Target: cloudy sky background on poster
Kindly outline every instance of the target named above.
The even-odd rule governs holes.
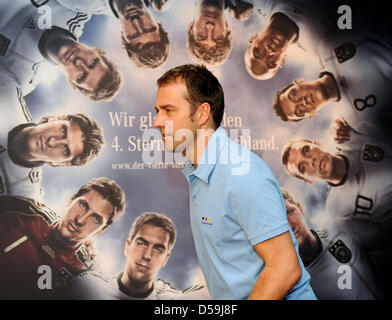
[[[168,33],[171,45],[171,52],[167,63],[162,67],[152,70],[139,69],[132,64],[121,47],[119,23],[114,18],[101,15],[93,17],[85,26],[82,42],[104,49],[109,57],[119,66],[124,76],[124,86],[114,102],[95,104],[73,90],[66,82],[63,76],[50,66],[43,74],[43,81],[34,92],[27,96],[26,101],[36,122],[43,114],[65,114],[81,112],[93,116],[104,129],[106,145],[100,157],[90,164],[82,168],[55,168],[45,167],[43,186],[45,190],[45,202],[59,212],[64,211],[66,202],[80,186],[93,177],[105,176],[118,182],[126,193],[127,210],[124,216],[97,239],[98,252],[104,261],[103,266],[107,272],[114,273],[121,271],[125,262],[123,246],[132,222],[141,213],[147,211],[163,212],[173,219],[178,229],[177,243],[166,267],[158,275],[178,288],[183,289],[191,284],[198,275],[198,265],[189,223],[188,200],[188,185],[179,169],[112,170],[112,163],[125,163],[142,162],[142,152],[126,152],[128,136],[142,137],[142,132],[139,128],[140,117],[154,111],[157,78],[165,71],[175,66],[191,62],[186,49],[186,31],[189,23],[193,18],[193,1],[178,1],[169,13],[153,13],[161,22]],[[323,213],[326,186],[322,184],[308,185],[287,175],[280,163],[281,149],[287,141],[295,137],[304,137],[319,141],[334,150],[328,129],[332,118],[331,109],[323,110],[318,117],[295,124],[284,123],[275,116],[272,107],[272,100],[277,90],[298,78],[313,79],[318,76],[319,69],[317,60],[297,48],[291,48],[285,65],[272,80],[258,81],[250,77],[244,67],[243,57],[251,34],[262,30],[266,24],[255,11],[247,22],[240,22],[228,17],[233,37],[233,50],[225,64],[211,69],[221,82],[225,92],[226,111],[228,115],[242,117],[242,129],[249,129],[252,139],[269,139],[273,136],[278,150],[255,151],[271,168],[279,180],[305,208],[312,208],[312,212],[306,211],[309,219]],[[133,128],[113,127],[108,112],[122,112],[135,116]],[[123,152],[116,152],[111,145],[115,136],[119,137]]]

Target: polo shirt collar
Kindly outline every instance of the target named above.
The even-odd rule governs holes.
[[[221,151],[226,144],[229,138],[225,129],[220,126],[214,133],[211,137],[203,154],[199,162],[197,169],[195,169],[192,163],[188,159],[185,166],[182,172],[188,180],[190,176],[193,175],[207,184],[209,184],[209,179],[212,172],[220,156]],[[213,155],[216,154],[216,157]]]

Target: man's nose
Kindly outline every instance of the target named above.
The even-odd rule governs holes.
[[[160,128],[164,127],[164,121],[163,117],[158,114],[160,113],[158,113],[155,118],[153,122],[153,127],[156,128]]]
[[[86,61],[81,57],[76,57],[74,60],[74,65],[80,69],[81,69],[85,70],[84,69],[87,65],[86,66]]]
[[[149,261],[150,261],[152,257],[152,252],[153,248],[151,246],[147,246],[143,252],[143,259]]]
[[[66,144],[67,139],[53,136],[50,136],[47,142],[47,144],[50,148],[54,148],[60,145],[62,145]]]
[[[85,224],[87,217],[88,219],[89,213],[85,212],[83,213],[81,213],[75,217],[75,224],[79,227],[83,226]]]
[[[134,29],[135,29],[134,33],[138,34],[142,34],[143,32],[143,21],[139,18],[137,17],[131,20],[133,22],[131,22]]]
[[[213,34],[215,30],[215,25],[212,23],[208,23],[206,24],[207,34],[207,39],[209,40],[213,40],[212,37],[213,39]]]

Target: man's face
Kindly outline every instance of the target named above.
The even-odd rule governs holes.
[[[195,40],[204,47],[208,50],[214,50],[217,46],[219,44],[224,42],[227,36],[228,31],[228,27],[225,18],[224,11],[218,7],[210,4],[205,4],[207,5],[200,6],[200,10],[199,10],[195,20],[190,24]]]
[[[304,242],[308,236],[310,232],[310,231],[306,223],[300,207],[299,208],[298,204],[292,202],[285,199],[285,201],[287,212],[287,218],[290,226],[298,243],[299,246],[301,247]]]
[[[131,280],[145,282],[153,281],[156,275],[161,268],[164,267],[170,255],[169,246],[169,241],[170,237],[168,232],[165,229],[151,225],[146,224],[138,231],[131,241],[127,239],[124,250],[124,253],[127,258],[126,267],[126,272]]]
[[[39,124],[31,129],[26,138],[27,157],[29,161],[41,161],[50,163],[54,165],[70,165],[72,160],[83,152],[84,144],[83,145],[84,138],[83,133],[80,127],[77,123],[67,120],[58,120],[55,118],[47,122]]]
[[[157,43],[161,41],[161,39],[158,22],[141,0],[118,0],[118,10],[120,22],[122,30],[122,34],[125,41],[140,50],[148,43]]]
[[[67,80],[74,89],[80,88],[89,91],[93,91],[98,88],[98,85],[101,80],[109,71],[108,67],[102,58],[103,52],[99,49],[89,47],[81,43],[75,42],[71,42],[61,46],[57,53],[60,69],[65,75]]]
[[[102,233],[114,210],[113,205],[98,192],[93,189],[77,198],[71,200],[67,211],[57,227],[57,230],[63,242],[72,245],[76,245],[91,236]]]
[[[184,152],[184,148],[190,146],[196,136],[198,126],[191,116],[191,106],[186,98],[188,94],[186,85],[181,81],[176,81],[159,87],[156,100],[155,107],[157,114],[154,123],[154,128],[159,128],[167,151],[176,152]],[[177,149],[180,146],[181,144],[181,148]]]
[[[295,80],[293,85],[280,96],[280,103],[283,111],[289,120],[300,120],[306,118],[310,118],[316,115],[322,106],[326,104],[327,100],[323,85],[317,80],[306,82],[303,79]]]
[[[286,41],[285,36],[280,32],[272,28],[267,28],[260,34],[253,34],[249,40],[250,46],[246,53],[246,60],[247,68],[250,68],[255,75],[262,76],[262,79],[268,79],[272,78],[283,64],[285,59],[288,46],[288,41]]]
[[[307,182],[311,183],[315,180],[328,180],[332,176],[334,163],[333,161],[333,157],[330,153],[323,150],[319,144],[303,141],[302,140],[294,143],[291,148],[290,151],[287,164],[287,169],[290,174],[294,176],[296,175],[302,177]]]

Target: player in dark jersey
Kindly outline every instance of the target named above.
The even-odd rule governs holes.
[[[7,299],[21,298],[25,299],[50,298],[52,294],[66,286],[73,277],[92,267],[92,261],[89,255],[84,241],[93,236],[98,236],[122,215],[125,205],[124,194],[122,190],[116,183],[105,178],[95,178],[80,188],[70,199],[66,213],[60,218],[50,209],[43,204],[29,198],[6,196],[0,197],[0,297]],[[41,277],[42,268],[49,270],[50,274],[44,282]]]

